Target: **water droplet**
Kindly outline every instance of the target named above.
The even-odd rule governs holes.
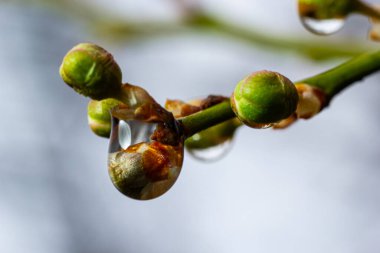
[[[256,123],[250,122],[249,125],[249,127],[257,129],[264,129],[269,128],[273,126],[273,123]]]
[[[112,117],[112,127],[109,147],[108,166],[111,179],[116,188],[122,193],[127,196],[135,199],[144,200],[155,198],[165,193],[174,184],[180,173],[182,166],[184,147],[182,142],[172,145],[164,144],[151,139],[151,137],[159,123],[154,123],[136,120],[122,120]]]
[[[199,160],[206,161],[215,161],[224,157],[231,147],[233,137],[236,130],[241,124],[238,119],[234,118],[207,129],[195,134],[186,140],[185,145],[188,152],[195,158]]]
[[[216,161],[224,157],[231,148],[232,144],[232,139],[229,139],[217,145],[205,148],[192,148],[186,147],[186,148],[190,155],[196,159],[203,161],[210,162]],[[196,139],[198,134],[197,134],[192,137]]]
[[[344,26],[345,21],[346,20],[342,18],[322,19],[316,19],[309,17],[305,16],[301,16],[301,20],[304,27],[311,32],[315,34],[322,35],[329,35],[334,33],[338,31]]]

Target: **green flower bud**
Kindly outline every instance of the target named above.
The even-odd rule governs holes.
[[[117,100],[113,99],[106,99],[101,101],[91,100],[88,105],[88,123],[91,129],[95,134],[99,136],[109,138],[111,131],[111,120],[110,109],[111,109],[121,103]]]
[[[298,94],[294,85],[290,80],[278,73],[267,71],[259,71],[253,73],[238,83],[231,98],[232,109],[240,120],[248,126],[256,128],[261,128],[264,126],[270,126],[271,124],[286,118],[290,116],[296,110],[298,101]]]
[[[355,6],[356,0],[298,0],[299,12],[302,17],[307,17],[319,20],[322,19],[341,19],[346,17],[350,13],[354,10]]]
[[[77,92],[85,96],[91,97],[92,99],[99,100],[116,96],[120,90],[122,79],[122,74],[118,65],[111,54],[99,46],[88,43],[80,43],[69,51],[64,58],[60,68],[60,74],[65,83],[66,83]]]

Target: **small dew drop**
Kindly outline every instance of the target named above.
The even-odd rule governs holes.
[[[257,123],[249,122],[251,123],[247,124],[249,127],[257,129],[265,129],[269,128],[273,126],[273,123]]]
[[[202,149],[196,149],[186,148],[190,155],[194,158],[201,161],[207,162],[211,162],[216,161],[224,157],[228,152],[231,148],[232,144],[232,140],[228,140],[218,145]]]
[[[324,19],[316,19],[304,16],[305,17],[301,17],[301,21],[304,27],[311,32],[315,34],[322,35],[329,35],[334,33],[338,31],[344,26],[345,21],[346,20],[342,18]]]

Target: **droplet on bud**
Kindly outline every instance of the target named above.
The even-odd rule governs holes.
[[[231,148],[232,144],[232,139],[229,139],[224,141],[219,144],[205,148],[190,148],[186,146],[186,148],[190,155],[196,159],[199,160],[203,161],[208,162],[216,161],[224,157]],[[196,133],[192,138],[196,139],[201,138]]]
[[[344,25],[346,17],[354,10],[355,3],[351,0],[298,0],[298,10],[301,21],[304,27],[311,32],[315,34],[322,35],[327,35],[332,34],[340,30]]]
[[[152,199],[160,196],[170,189],[175,182],[179,175],[182,167],[184,149],[183,146],[183,141],[177,121],[165,122],[167,111],[158,111],[163,114],[162,121],[154,117],[155,121],[145,120],[138,120],[127,113],[124,119],[119,117],[127,111],[116,108],[111,111],[112,116],[112,128],[110,140],[108,162],[109,172],[111,180],[117,189],[122,193],[127,196],[135,199],[144,200]],[[178,135],[167,143],[153,139],[161,134],[156,131],[170,131],[173,136]]]
[[[322,35],[329,35],[337,32],[341,29],[342,29],[345,23],[345,19],[338,18],[332,19],[322,19],[320,20],[308,17],[301,17],[301,21],[304,27],[311,32],[315,34]]]
[[[241,124],[239,120],[235,118],[219,124],[195,134],[186,140],[185,145],[188,152],[195,158],[199,160],[206,161],[215,161],[223,158],[230,149],[232,145],[232,141],[236,130]]]

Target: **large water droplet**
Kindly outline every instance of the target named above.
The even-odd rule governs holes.
[[[174,184],[180,173],[183,159],[183,143],[181,142],[173,146],[165,144],[152,140],[151,137],[158,124],[154,123],[136,120],[122,120],[112,117],[112,128],[110,140],[108,161],[109,173],[112,181],[116,188],[126,196],[136,199],[145,200],[155,198],[165,193]]]
[[[316,19],[309,17],[305,16],[301,16],[301,21],[304,27],[311,32],[320,35],[329,35],[334,33],[338,31],[344,26],[345,21],[346,20],[342,18],[322,19]]]
[[[232,139],[228,139],[223,142],[219,144],[205,148],[192,148],[186,147],[187,150],[191,156],[198,160],[204,161],[207,162],[211,162],[216,161],[224,157],[228,152],[231,148],[232,144]],[[200,138],[198,133],[191,137],[196,140]]]

